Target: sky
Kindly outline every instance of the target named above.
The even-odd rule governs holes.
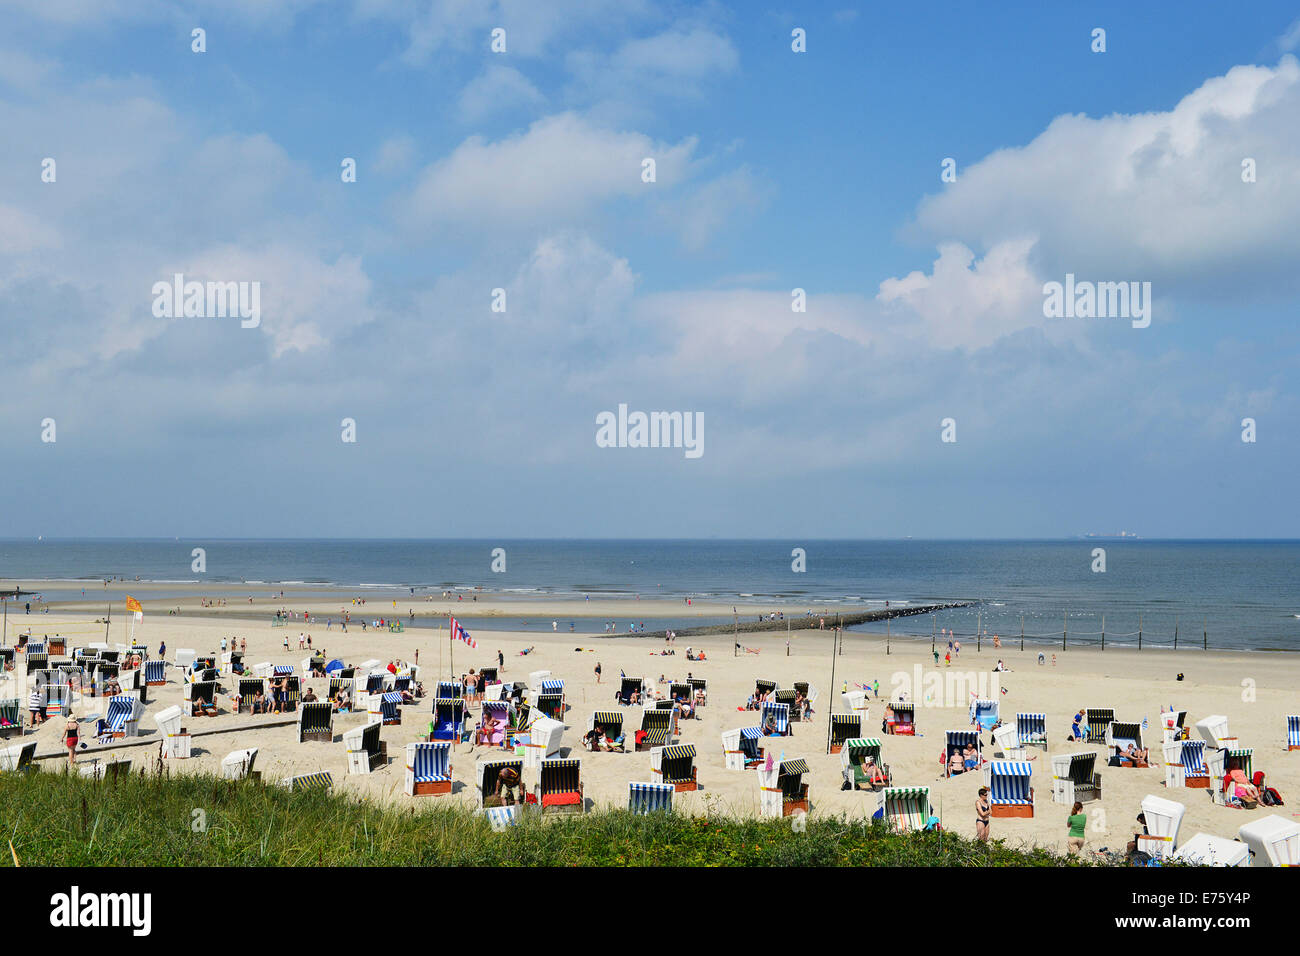
[[[674,3],[661,0],[2,0],[0,14],[0,323],[4,338],[0,536],[408,537],[1054,537],[1125,530],[1147,537],[1299,538],[1300,402],[1300,23],[1293,3],[1185,4],[1162,15],[1123,4]],[[701,452],[598,444],[597,417],[619,409],[680,412],[703,422]],[[1044,285],[1067,278],[1150,288],[1150,318],[1046,316]],[[155,283],[257,283],[261,310],[253,327],[236,316],[160,316]]]

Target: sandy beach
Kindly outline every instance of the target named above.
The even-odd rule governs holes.
[[[878,736],[885,701],[902,689],[915,700],[912,682],[935,672],[929,641],[894,641],[887,655],[883,639],[850,633],[832,667],[833,634],[810,629],[786,634],[741,634],[741,644],[758,652],[735,655],[731,636],[678,640],[667,657],[664,639],[475,629],[475,617],[511,615],[524,620],[628,616],[629,599],[523,599],[484,594],[476,601],[397,599],[397,615],[442,620],[451,609],[477,639],[477,649],[449,643],[446,629],[362,630],[357,621],[393,614],[393,597],[368,595],[364,608],[331,596],[283,603],[322,617],[273,628],[269,618],[280,605],[277,588],[247,588],[255,603],[229,601],[226,607],[203,608],[192,586],[176,585],[176,601],[145,601],[145,618],[135,635],[155,653],[163,641],[172,660],[177,647],[217,653],[222,637],[247,641],[246,663],[300,664],[299,632],[311,633],[314,646],[350,664],[372,659],[418,661],[426,688],[437,678],[496,663],[498,649],[505,655],[504,679],[526,681],[530,671],[548,670],[565,681],[567,712],[563,752],[582,756],[585,794],[595,805],[626,805],[628,782],[651,780],[648,753],[586,754],[578,744],[592,710],[614,709],[620,671],[651,680],[707,678],[708,702],[695,720],[680,721],[677,742],[696,744],[700,791],[676,795],[678,812],[757,814],[759,793],[756,773],[724,770],[720,735],[724,730],[757,725],[757,714],[740,711],[759,677],[786,686],[806,680],[820,690],[812,722],[793,724],[793,736],[768,742],[787,758],[805,758],[810,768],[812,814],[868,816],[878,808],[877,794],[841,791],[840,756],[827,754],[827,714],[846,712],[839,692],[845,685],[880,683],[879,700],[872,698],[863,736]],[[1011,671],[1000,676],[1002,719],[1021,711],[1046,712],[1051,754],[1096,750],[1104,798],[1089,805],[1088,848],[1124,848],[1143,797],[1151,793],[1186,804],[1180,841],[1199,831],[1231,838],[1248,819],[1274,812],[1288,816],[1300,790],[1300,752],[1284,751],[1285,714],[1299,712],[1300,656],[1290,654],[1032,647],[976,650],[970,643],[946,671],[977,689],[1001,658]],[[410,801],[402,792],[404,746],[426,733],[430,699],[403,708],[402,724],[383,728],[391,763],[373,775],[348,775],[341,733],[366,721],[363,714],[336,714],[334,744],[297,743],[295,727],[254,727],[268,718],[231,714],[228,698],[222,697],[219,717],[185,719],[191,731],[232,730],[195,739],[193,758],[168,762],[172,773],[215,772],[226,752],[259,747],[258,767],[266,779],[328,769],[336,787],[381,801]],[[1205,790],[1165,789],[1158,726],[1162,706],[1188,711],[1188,725],[1210,714],[1226,714],[1243,747],[1254,747],[1254,765],[1288,801],[1288,807],[1247,811],[1215,806]],[[884,737],[883,756],[899,786],[927,786],[945,829],[974,836],[974,805],[983,772],[942,779],[939,758],[946,730],[969,729],[967,689],[962,697],[917,705],[917,737]],[[1151,769],[1105,767],[1104,748],[1067,742],[1071,716],[1081,707],[1111,707],[1119,720],[1148,721],[1145,744],[1153,749]],[[1068,807],[1051,802],[1051,763],[1041,749],[1031,749],[1036,810],[1033,819],[994,819],[993,837],[1064,850]],[[105,638],[90,633],[93,616],[80,607],[53,607],[48,615],[9,612],[9,643],[29,626],[38,640],[53,621],[83,620],[69,647]],[[475,762],[501,752],[459,744],[453,755],[454,793],[443,800],[475,801]],[[635,603],[647,618],[670,615],[685,625],[689,618],[730,614],[732,607],[647,598]],[[152,714],[181,700],[180,672],[170,667],[168,685],[150,689],[150,703],[140,724],[142,739],[157,735]],[[61,751],[61,719],[38,729],[39,754]],[[155,746],[122,749],[140,767],[157,759]],[[354,615],[347,633],[324,623],[344,606]],[[108,641],[126,640],[117,610]],[[706,652],[708,661],[687,662],[686,644]],[[64,760],[39,760],[44,771],[61,770]],[[751,618],[766,606],[737,607]],[[984,733],[985,756],[994,755],[989,735]],[[322,696],[328,681],[309,681]],[[598,685],[593,670],[599,661],[604,681]]]

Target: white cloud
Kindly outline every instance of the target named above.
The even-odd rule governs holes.
[[[612,53],[604,54],[589,50],[576,51],[568,55],[567,64],[577,81],[602,96],[634,92],[644,96],[649,90],[680,95],[696,95],[702,81],[709,77],[735,73],[739,67],[739,54],[728,37],[711,29],[700,26],[679,26],[652,36],[628,40]]]
[[[1185,283],[1238,282],[1247,274],[1294,277],[1294,262],[1300,248],[1300,86],[1300,63],[1286,55],[1275,68],[1242,65],[1204,83],[1170,111],[1094,118],[1061,115],[1027,146],[999,151],[961,171],[957,182],[921,204],[915,221],[921,233],[938,242],[956,240],[985,251],[1004,241],[1038,236],[1035,254],[1047,275],[1064,273]],[[1258,163],[1258,183],[1242,183],[1241,163],[1248,156]]]
[[[538,107],[545,103],[545,98],[531,82],[515,68],[502,65],[490,65],[477,77],[464,87],[460,95],[458,105],[462,119],[468,122],[478,121],[494,113],[524,107]]]
[[[697,140],[690,138],[674,145],[655,141],[642,134],[598,128],[576,114],[567,113],[538,120],[525,132],[491,143],[478,136],[467,139],[448,157],[426,168],[408,202],[403,202],[404,214],[416,222],[454,222],[499,228],[510,225],[561,224],[580,219],[601,202],[616,197],[653,196],[652,190],[669,188],[689,175]],[[657,164],[657,184],[641,182],[642,159],[653,156]]]
[[[682,197],[664,202],[659,209],[660,217],[679,233],[684,247],[694,251],[702,250],[727,226],[735,228],[745,215],[761,209],[767,204],[773,190],[770,183],[755,174],[747,167],[742,166],[706,182]]]
[[[415,142],[413,138],[405,133],[385,140],[381,145],[375,161],[375,171],[382,174],[395,174],[404,172],[410,167],[415,155]]]

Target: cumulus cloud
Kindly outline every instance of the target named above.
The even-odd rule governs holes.
[[[519,70],[501,65],[491,65],[464,87],[457,102],[461,118],[468,122],[478,121],[495,113],[526,107],[538,107],[545,103],[545,97]]]

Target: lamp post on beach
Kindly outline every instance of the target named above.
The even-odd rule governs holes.
[[[827,709],[828,719],[826,741],[826,754],[830,753],[832,730],[832,715],[834,708],[834,693],[836,666],[836,659],[837,655],[835,647],[835,642],[836,636],[833,636],[832,647],[832,667],[830,688],[831,692],[831,702]],[[838,639],[842,641],[842,630],[837,626],[837,631]]]

